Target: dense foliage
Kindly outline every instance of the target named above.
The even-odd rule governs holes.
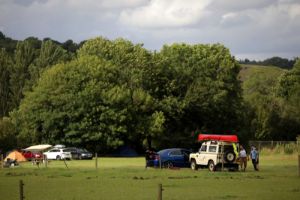
[[[135,44],[123,39],[110,40],[100,37],[77,44],[71,40],[61,43],[47,38],[42,41],[32,37],[19,41],[8,39],[2,34],[0,39],[2,44],[0,54],[0,68],[1,72],[0,99],[1,128],[0,141],[7,141],[7,145],[0,147],[6,150],[14,146],[22,147],[39,143],[63,143],[68,145],[83,146],[95,151],[110,152],[120,146],[128,145],[139,151],[146,147],[164,148],[177,146],[192,147],[199,132],[224,134],[229,133],[238,134],[242,142],[251,139],[281,139],[294,140],[299,131],[299,102],[300,96],[299,61],[291,71],[278,70],[273,73],[259,71],[253,76],[239,78],[241,68],[227,48],[220,44],[206,45],[198,44],[194,45],[180,44],[166,45],[158,52],[152,52],[145,49],[142,44]]]

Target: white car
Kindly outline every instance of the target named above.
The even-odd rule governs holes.
[[[233,170],[238,170],[239,168],[239,164],[237,161],[237,148],[236,151],[234,149],[238,147],[238,144],[234,142],[216,141],[207,141],[203,142],[201,147],[198,152],[194,153],[191,153],[189,158],[191,165],[192,170],[196,170],[200,167],[208,167],[209,171],[214,171],[223,167],[226,168]]]
[[[65,149],[61,149],[55,148],[53,149],[52,149],[48,151],[43,153],[47,158],[47,159],[51,160],[50,159],[62,160],[65,159],[70,160],[72,157],[70,152]]]

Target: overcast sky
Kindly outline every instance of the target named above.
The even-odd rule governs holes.
[[[125,38],[135,43],[143,43],[145,48],[152,50],[160,50],[162,45],[183,42],[191,44],[202,43],[221,43],[230,49],[232,54],[238,58],[247,58],[259,60],[274,56],[279,56],[289,58],[300,56],[300,0],[0,0],[0,30],[8,37],[22,40],[32,35],[41,39],[48,37],[61,42],[71,39],[77,42],[99,36],[103,36],[110,39],[114,39],[120,37]]]

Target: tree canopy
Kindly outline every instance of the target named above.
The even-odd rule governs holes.
[[[227,48],[220,44],[198,44],[192,45],[181,43],[166,45],[159,51],[150,51],[144,48],[142,44],[135,44],[122,38],[111,40],[101,37],[96,38],[77,44],[70,40],[62,43],[46,38],[42,41],[32,36],[22,41],[18,41],[13,53],[3,45],[0,54],[0,63],[1,79],[0,92],[1,96],[0,103],[3,131],[0,136],[0,141],[7,141],[8,136],[17,135],[7,144],[25,146],[38,143],[63,143],[67,145],[81,146],[104,153],[109,152],[122,145],[128,145],[140,151],[147,146],[159,149],[169,147],[192,147],[196,139],[197,133],[238,134],[241,140],[258,139],[294,140],[298,133],[300,121],[299,117],[300,87],[300,61],[296,62],[292,70],[274,69],[270,67],[241,67]],[[251,75],[243,75],[247,70],[251,71]],[[2,33],[0,40],[7,39]]]

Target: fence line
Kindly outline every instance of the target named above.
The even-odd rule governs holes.
[[[249,146],[253,145],[260,151],[266,149],[280,151],[280,150],[284,152],[289,154],[295,152],[296,152],[300,153],[300,141],[249,141]]]

